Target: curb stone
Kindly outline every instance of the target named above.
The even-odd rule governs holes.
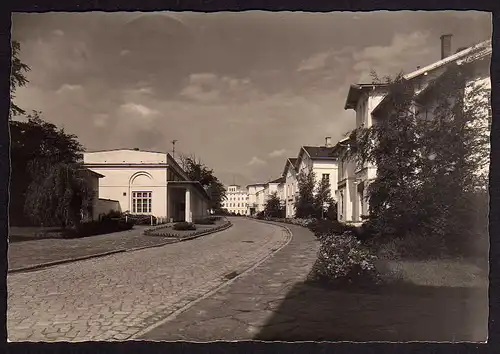
[[[127,339],[130,340],[136,340],[156,328],[174,319],[179,315],[192,307],[199,302],[215,294],[222,289],[228,286],[237,280],[243,277],[267,261],[287,246],[293,238],[293,234],[289,228],[283,225],[257,220],[256,221],[269,224],[280,227],[286,234],[285,242],[279,247],[277,249],[273,249],[270,253],[263,257],[251,266],[232,278],[221,283],[221,284],[192,301],[188,302],[187,304],[171,313],[170,315],[150,326],[136,333]]]
[[[166,245],[190,240],[213,233],[226,230],[227,229],[234,225],[229,222],[226,226],[220,229],[214,231],[209,229],[207,232],[182,239],[174,240],[170,240],[159,244],[153,245],[144,246],[128,249],[124,248],[106,252],[88,255],[80,257],[66,259],[50,262],[38,264],[26,267],[16,268],[12,269],[8,269],[8,274],[22,273],[34,271],[43,269],[58,265],[70,263],[90,259],[103,257],[119,253],[130,252],[159,247],[166,246]]]
[[[50,262],[35,265],[26,267],[11,269],[8,270],[8,274],[24,272],[28,272],[45,268],[57,265],[69,263],[94,258],[103,257],[114,254],[126,252],[126,249],[120,249],[116,250],[102,253],[89,255],[80,257],[66,259]]]

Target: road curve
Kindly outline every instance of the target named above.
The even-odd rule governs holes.
[[[226,230],[189,241],[148,249],[60,265],[29,273],[12,274],[8,276],[8,308],[7,319],[9,341],[76,341],[99,340],[124,340],[149,327],[245,270],[284,244],[288,238],[285,231],[277,226],[240,218],[231,218],[234,226]]]

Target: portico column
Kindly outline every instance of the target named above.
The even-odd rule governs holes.
[[[192,222],[191,205],[191,200],[190,193],[191,195],[189,188],[186,188],[185,193],[185,221],[188,222]]]

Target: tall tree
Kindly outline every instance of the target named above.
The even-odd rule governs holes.
[[[317,184],[316,188],[316,192],[314,195],[314,207],[317,218],[331,218],[335,208],[335,202],[331,194],[331,186],[329,180],[323,177]]]
[[[29,168],[31,173],[32,181],[28,188],[25,204],[25,213],[37,223],[47,226],[78,226],[81,220],[81,213],[92,213],[92,201],[94,197],[94,192],[89,180],[82,174],[82,170],[80,164],[71,164],[59,162],[55,164],[48,161],[35,161],[30,162]]]
[[[269,217],[282,218],[285,216],[285,210],[282,202],[279,197],[277,192],[275,192],[270,194],[264,206],[264,215]]]
[[[11,179],[10,190],[11,196],[9,209],[11,225],[24,225],[27,221],[24,216],[24,209],[26,193],[29,186],[33,179],[33,173],[27,167],[35,161],[54,164],[61,163],[75,163],[81,159],[84,148],[78,141],[76,136],[72,134],[68,134],[62,129],[57,128],[54,124],[49,123],[40,118],[39,112],[34,112],[28,116],[28,121],[19,121],[13,120],[9,121],[11,138]]]
[[[197,181],[204,187],[211,198],[209,207],[218,213],[222,210],[222,203],[226,196],[226,189],[220,180],[214,175],[214,171],[210,169],[198,159],[194,156],[181,155],[180,159],[181,161],[181,165],[190,180]]]
[[[22,62],[19,57],[21,47],[19,41],[12,41],[12,62],[10,79],[11,83],[10,90],[10,96],[11,104],[9,112],[9,118],[12,118],[13,116],[25,114],[25,111],[18,106],[14,102],[16,88],[24,86],[29,82],[24,74],[30,70],[29,66]]]
[[[477,210],[487,204],[487,176],[484,172],[489,158],[488,103],[489,89],[483,85],[469,85],[475,80],[471,66],[463,65],[450,68],[426,88],[430,99],[416,95],[414,85],[400,77],[388,81],[391,110],[372,127],[356,129],[351,136],[351,149],[348,154],[356,157],[360,163],[369,162],[377,165],[377,176],[368,188],[370,210],[369,221],[380,236],[391,237],[418,234],[430,244],[436,241],[443,241],[449,249],[464,246],[463,240],[471,241],[467,236],[477,235]],[[484,218],[482,223],[488,223]]]
[[[316,216],[316,211],[314,205],[315,174],[311,171],[307,172],[302,171],[297,175],[298,185],[298,189],[299,191],[297,200],[295,202],[295,216],[298,218],[305,218],[312,217]]]

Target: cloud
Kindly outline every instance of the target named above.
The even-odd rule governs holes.
[[[75,91],[82,90],[82,86],[81,85],[77,85],[63,84],[56,92],[57,94],[61,94],[69,92],[73,92]]]
[[[280,157],[284,155],[286,153],[286,149],[281,149],[279,150],[275,150],[269,153],[268,156],[272,158]]]
[[[56,31],[55,29],[52,33],[57,36],[64,36],[64,32],[62,30],[58,29]]]
[[[94,120],[93,122],[94,126],[99,127],[103,127],[107,125],[109,119],[109,115],[104,113],[98,113],[93,116]]]
[[[424,66],[426,63],[426,59],[429,55],[430,50],[427,44],[430,33],[417,31],[412,33],[402,34],[398,33],[394,35],[390,44],[386,46],[370,46],[354,53],[353,58],[354,63],[353,69],[360,73],[360,81],[363,82],[369,79],[370,72],[375,71],[380,76],[389,75],[394,76],[408,66],[407,62],[418,62],[420,58]]]
[[[146,117],[154,115],[159,114],[159,111],[149,108],[141,104],[131,103],[126,103],[121,106],[121,108],[125,110],[133,113],[137,113],[144,117]]]
[[[324,68],[326,65],[327,59],[329,58],[330,54],[329,52],[321,52],[323,53],[318,53],[314,55],[309,58],[304,60],[301,62],[297,71],[305,71],[316,70]]]
[[[128,89],[123,90],[123,92],[126,96],[130,95],[133,96],[137,96],[137,95],[141,96],[146,95],[150,95],[154,94],[154,90],[152,87],[148,86],[143,86],[143,87]]]
[[[248,163],[249,166],[262,165],[266,164],[267,163],[263,160],[255,156],[253,156]]]
[[[235,78],[228,76],[223,76],[221,77],[212,73],[196,73],[191,75],[188,77],[187,84],[180,90],[180,96],[192,100],[206,103],[210,102],[213,103],[222,99],[225,101],[251,100],[259,97],[259,92],[252,84],[250,78]]]
[[[125,56],[129,54],[130,54],[130,50],[125,49],[120,51],[120,56]]]

